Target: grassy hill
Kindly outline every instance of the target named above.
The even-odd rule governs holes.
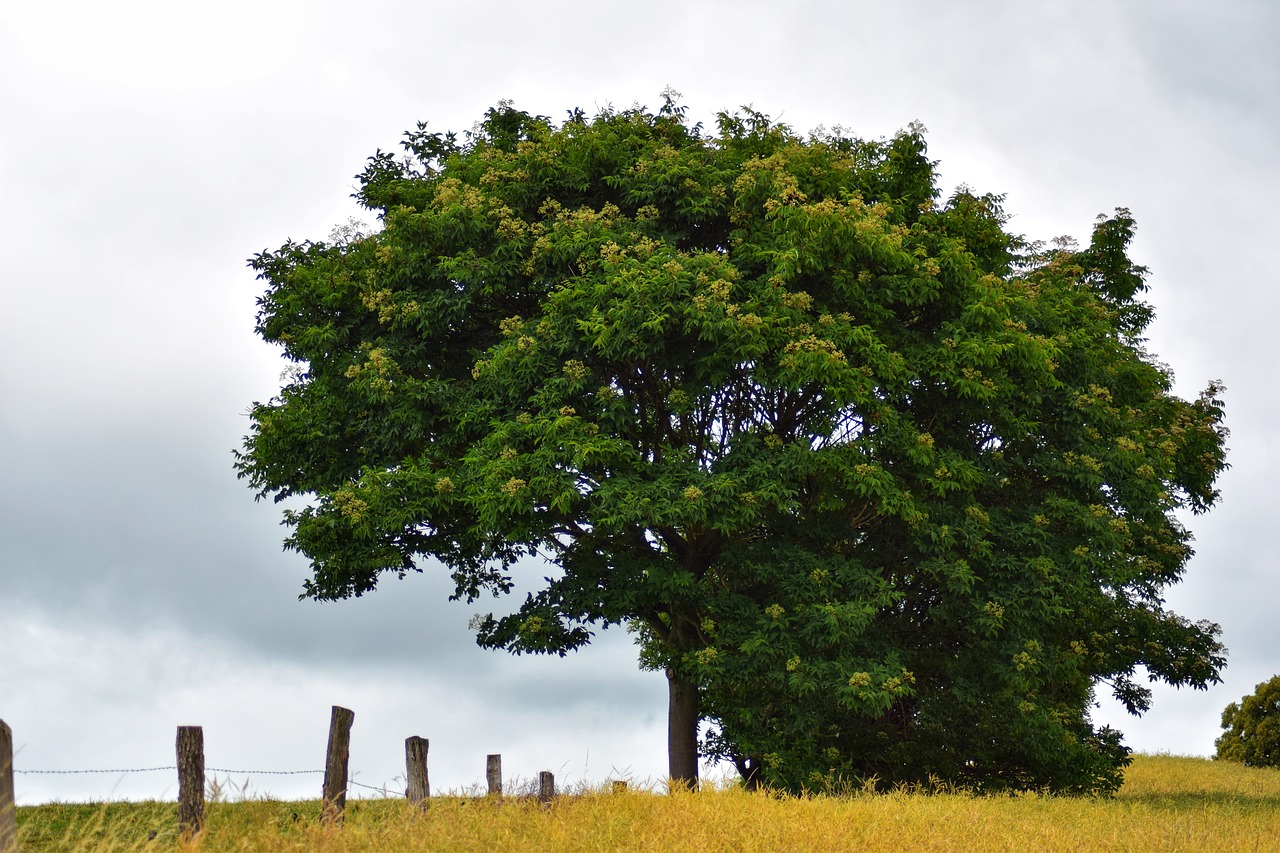
[[[185,849],[205,851],[274,851],[683,850],[695,851],[854,850],[935,851],[982,850],[1280,851],[1280,770],[1262,770],[1197,758],[1137,755],[1118,794],[1108,799],[1068,798],[1033,795],[981,797],[964,794],[862,794],[841,798],[779,798],[748,794],[734,788],[661,796],[641,791],[617,793],[592,791],[561,797],[547,809],[528,799],[434,798],[426,814],[417,813],[401,800],[351,800],[343,827],[328,827],[319,823],[319,803],[254,800],[209,804],[206,832],[185,847],[177,840],[175,803],[51,804],[18,809],[21,850],[96,853]]]

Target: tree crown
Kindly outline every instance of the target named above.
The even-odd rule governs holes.
[[[1219,384],[1191,403],[1172,395],[1170,374],[1143,349],[1145,270],[1127,258],[1135,223],[1126,209],[1099,220],[1087,249],[1037,245],[1007,232],[1002,197],[958,190],[943,201],[920,127],[877,141],[827,131],[804,137],[752,110],[722,114],[709,134],[669,98],[661,110],[574,112],[561,124],[499,104],[468,134],[407,132],[403,157],[378,151],[361,174],[358,198],[380,217],[381,230],[327,243],[290,243],[251,262],[267,282],[257,329],[299,367],[276,399],[257,405],[238,468],[263,495],[308,497],[306,509],[287,513],[291,545],[313,560],[304,594],[328,600],[367,593],[388,570],[403,576],[433,557],[451,569],[460,597],[510,590],[513,563],[537,554],[557,569],[514,613],[478,621],[480,642],[509,650],[562,653],[589,641],[591,626],[630,622],[640,630],[646,660],[697,681],[718,731],[707,748],[792,789],[839,776],[902,773],[1087,789],[1114,785],[1125,753],[1114,734],[1087,723],[1092,686],[1103,680],[1135,712],[1150,702],[1134,673],[1201,688],[1224,662],[1213,624],[1194,625],[1163,608],[1162,590],[1180,577],[1192,550],[1176,511],[1202,512],[1216,501],[1215,478],[1226,465]]]

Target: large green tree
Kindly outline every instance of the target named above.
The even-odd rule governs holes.
[[[236,464],[263,496],[304,498],[306,508],[286,513],[291,546],[312,559],[304,595],[333,600],[372,591],[382,574],[420,571],[433,557],[451,570],[460,598],[509,591],[515,561],[537,554],[558,569],[511,614],[478,621],[480,643],[513,651],[564,653],[589,641],[592,626],[628,623],[640,630],[645,662],[665,670],[670,684],[670,775],[696,782],[699,720],[717,723],[708,750],[736,762],[749,781],[800,789],[860,776],[1092,790],[1113,785],[1126,754],[1115,735],[1088,722],[1093,686],[1106,681],[1134,711],[1149,701],[1134,673],[1197,687],[1214,680],[1223,660],[1214,625],[1193,625],[1162,608],[1161,591],[1179,577],[1191,552],[1175,512],[1208,508],[1225,455],[1217,386],[1192,403],[1171,394],[1169,373],[1142,349],[1144,272],[1126,257],[1134,222],[1125,210],[1099,223],[1088,249],[1030,247],[1008,233],[998,198],[959,191],[943,203],[919,128],[876,142],[825,132],[805,138],[753,111],[719,115],[716,133],[690,124],[670,97],[661,109],[573,113],[561,124],[500,104],[463,138],[419,128],[407,134],[404,157],[378,151],[360,176],[359,200],[381,219],[377,233],[262,252],[251,261],[267,284],[257,330],[299,367],[275,399],[253,406],[253,429]]]

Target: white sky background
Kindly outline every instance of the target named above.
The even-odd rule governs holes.
[[[1231,655],[1223,684],[1206,692],[1158,690],[1155,710],[1135,720],[1106,702],[1098,712],[1138,750],[1210,755],[1222,708],[1279,670],[1272,490],[1280,475],[1280,415],[1272,385],[1280,154],[1280,7],[1269,0],[1097,2],[730,2],[279,2],[0,2],[0,716],[14,728],[18,769],[137,768],[172,764],[176,725],[203,724],[209,767],[283,770],[321,768],[330,704],[354,709],[352,769],[361,783],[400,785],[405,736],[429,737],[433,788],[480,782],[486,753],[502,752],[508,778],[550,769],[567,782],[665,774],[666,679],[637,671],[629,635],[614,629],[569,659],[516,658],[477,649],[443,573],[387,580],[367,598],[335,604],[296,601],[307,563],[281,551],[278,507],[256,503],[230,467],[250,402],[272,396],[284,363],[252,334],[257,283],[244,259],[292,239],[321,238],[358,211],[348,197],[366,157],[423,119],[435,130],[465,130],[500,99],[560,119],[572,107],[658,105],[663,87],[678,88],[695,119],[747,103],[802,130],[836,123],[873,138],[921,120],[946,183],[1006,194],[1014,228],[1033,237],[1088,236],[1095,215],[1126,205],[1139,221],[1135,257],[1151,268],[1152,350],[1175,370],[1182,396],[1224,379],[1232,450],[1220,507],[1191,523],[1199,552],[1169,602],[1182,615],[1221,622]],[[176,796],[172,773],[16,777],[20,802]],[[318,796],[320,776],[251,778],[250,794]]]

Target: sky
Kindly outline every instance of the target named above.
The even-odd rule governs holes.
[[[0,716],[15,732],[18,802],[177,796],[173,772],[38,774],[32,770],[135,770],[173,764],[176,726],[203,725],[208,768],[305,771],[322,767],[331,705],[353,709],[351,773],[357,783],[403,789],[405,737],[427,736],[433,789],[463,788],[483,780],[486,753],[501,753],[509,780],[552,770],[562,784],[665,776],[665,677],[638,670],[631,636],[615,628],[564,660],[479,650],[466,626],[474,610],[502,609],[504,602],[448,603],[451,585],[441,570],[384,582],[372,595],[341,603],[298,601],[307,561],[281,549],[280,510],[235,478],[231,456],[248,430],[247,407],[277,391],[285,362],[252,334],[259,282],[245,259],[290,239],[322,239],[351,217],[371,219],[349,199],[365,159],[422,120],[435,130],[465,130],[501,99],[554,118],[575,107],[657,105],[670,85],[697,120],[747,103],[801,131],[837,124],[870,138],[922,121],[944,185],[1005,194],[1012,229],[1034,238],[1087,237],[1096,215],[1127,206],[1139,222],[1132,254],[1150,269],[1151,350],[1176,373],[1178,394],[1193,398],[1212,378],[1225,381],[1230,454],[1219,507],[1188,522],[1198,551],[1167,601],[1176,613],[1220,623],[1230,655],[1221,684],[1202,692],[1157,688],[1154,710],[1135,719],[1107,700],[1094,712],[1139,751],[1211,755],[1223,708],[1280,671],[1273,485],[1280,480],[1280,407],[1273,387],[1280,145],[1280,7],[1269,0],[1018,1],[754,0],[472,2],[225,0],[219,4],[4,0],[0,35]],[[321,776],[237,774],[217,776],[250,796],[318,797]]]

